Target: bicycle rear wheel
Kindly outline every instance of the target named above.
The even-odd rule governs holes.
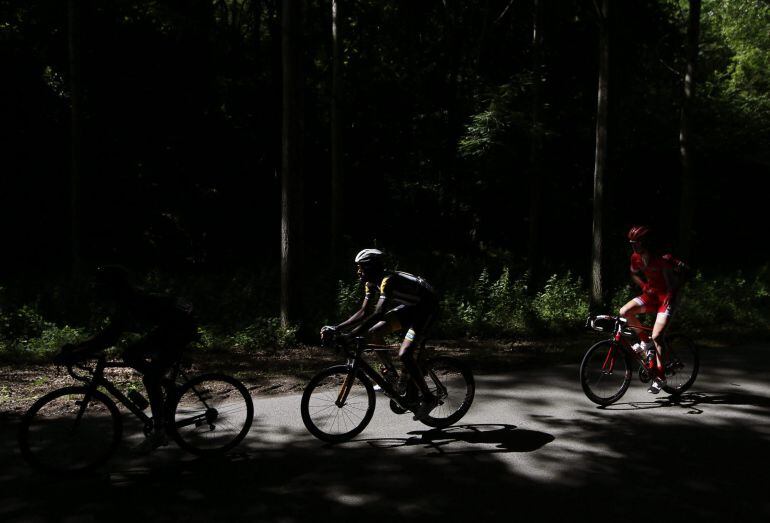
[[[322,441],[333,443],[346,441],[356,436],[369,424],[375,410],[376,398],[371,382],[359,372],[354,375],[352,370],[346,365],[338,365],[324,370],[311,379],[304,391],[301,402],[301,417],[308,431]]]
[[[699,369],[699,356],[697,348],[691,340],[685,336],[677,334],[667,337],[663,357],[667,385],[662,388],[671,395],[680,395],[690,388],[697,376]]]
[[[173,416],[169,425],[169,432],[180,447],[196,455],[202,455],[222,453],[232,449],[242,441],[251,427],[254,411],[252,398],[245,386],[239,381],[227,375],[215,374],[206,374],[196,377],[183,384],[178,391],[172,410]]]
[[[437,357],[427,361],[423,368],[425,372],[425,381],[432,394],[438,398],[439,403],[422,422],[428,426],[442,428],[453,424],[460,420],[468,411],[473,401],[475,394],[475,381],[472,373],[469,368],[459,361],[448,357]]]
[[[122,424],[119,412],[114,402],[100,391],[91,391],[90,400],[85,402],[88,387],[66,387],[52,392],[38,399],[23,417],[18,434],[19,447],[23,458],[34,467],[50,473],[80,473],[88,471],[107,461],[117,448],[122,434]]]
[[[581,385],[586,396],[593,402],[604,406],[612,404],[622,397],[628,388],[631,380],[631,361],[628,355],[618,343],[612,340],[605,340],[595,344],[586,351],[580,366],[580,375]]]

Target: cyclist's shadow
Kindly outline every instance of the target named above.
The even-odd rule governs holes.
[[[650,401],[638,401],[619,403],[599,408],[605,410],[642,410],[662,408],[679,408],[687,410],[687,414],[701,414],[705,411],[700,407],[710,405],[722,405],[751,406],[765,409],[770,408],[770,398],[753,394],[732,392],[720,393],[697,393],[686,393],[679,396],[671,396]]]
[[[390,448],[414,446],[424,446],[436,451],[431,456],[458,454],[466,455],[511,452],[533,452],[556,439],[550,434],[533,430],[519,429],[512,425],[502,424],[469,424],[453,426],[441,429],[430,429],[422,431],[413,431],[408,433],[412,437],[404,438],[383,438],[358,440],[363,441],[376,448]],[[453,444],[457,444],[455,449],[450,448]]]

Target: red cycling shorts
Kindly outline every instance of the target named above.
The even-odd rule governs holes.
[[[645,307],[647,312],[652,312],[654,309],[658,314],[662,314],[666,316],[671,316],[674,311],[676,303],[676,299],[670,299],[668,295],[662,294],[645,293],[634,298],[634,301],[639,305]]]

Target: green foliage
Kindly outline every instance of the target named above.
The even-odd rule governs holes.
[[[20,345],[20,349],[43,355],[49,355],[54,353],[65,344],[74,343],[83,338],[83,329],[65,325],[61,327],[55,325],[51,325],[42,331],[39,337],[24,340]]]
[[[531,83],[531,79],[524,75],[519,75],[513,83],[502,85],[483,104],[483,110],[471,116],[464,135],[459,141],[458,150],[461,156],[472,158],[481,158],[496,149],[509,150],[516,142],[511,139],[514,132],[527,133],[530,119],[525,111],[517,109],[516,103],[519,98],[523,96]]]
[[[677,319],[685,329],[700,333],[750,333],[770,331],[770,279],[767,266],[752,277],[747,277],[741,273],[719,278],[709,278],[701,273],[696,274],[683,293],[680,314]]]
[[[631,285],[628,284],[616,290],[612,295],[610,303],[610,314],[617,314],[622,307],[626,304],[634,297],[639,294],[638,289],[633,289]]]
[[[5,386],[0,386],[0,404],[4,403],[10,399],[10,391],[9,387]]]
[[[588,312],[587,291],[583,280],[569,272],[552,274],[540,290],[530,289],[527,274],[516,278],[510,266],[504,266],[497,275],[485,267],[466,286],[457,279],[455,286],[444,291],[438,322],[433,332],[435,337],[483,337],[487,338],[567,334],[581,330]],[[683,289],[681,306],[675,317],[677,330],[686,330],[694,335],[770,335],[770,266],[766,266],[749,276],[740,272],[725,276],[713,276],[698,272]],[[76,342],[86,336],[86,329],[47,321],[35,306],[26,305],[3,312],[3,327],[0,354],[3,358],[28,361],[46,361],[63,344]],[[231,350],[248,351],[285,349],[297,343],[298,326],[282,327],[278,318],[263,315],[234,325],[226,313],[219,318],[199,328],[198,350]],[[360,303],[360,284],[354,280],[337,282],[336,311],[337,317],[348,317]],[[608,313],[617,313],[621,306],[638,294],[638,290],[627,284],[614,292]]]
[[[69,343],[74,343],[83,338],[83,329],[66,325],[60,326],[52,322],[45,320],[37,308],[28,303],[18,308],[3,312],[0,316],[0,351],[15,357],[34,360],[45,358],[53,354],[63,345]]]
[[[274,317],[260,318],[255,319],[250,323],[232,332],[224,331],[221,325],[199,327],[200,340],[197,345],[203,350],[216,349],[251,351],[262,350],[276,350],[289,348],[297,342],[297,326],[293,325],[286,327],[282,326],[280,319]]]
[[[565,275],[561,276],[554,274],[547,281],[543,289],[532,302],[532,307],[540,320],[542,320],[549,329],[557,331],[572,330],[577,327],[582,327],[584,321],[588,314],[588,302],[586,290],[580,277],[573,277],[569,271]]]
[[[702,140],[718,151],[728,151],[733,154],[758,158],[766,164],[770,161],[768,150],[770,146],[770,4],[757,0],[705,0],[703,4],[701,50],[698,67],[699,91],[702,97]]]
[[[449,294],[442,302],[442,317],[438,328],[444,335],[489,336],[510,336],[540,333],[545,327],[551,332],[565,332],[581,327],[587,314],[587,296],[582,280],[568,272],[561,276],[555,274],[550,277],[542,290],[533,296],[528,293],[528,280],[526,274],[518,279],[512,278],[510,268],[504,267],[498,278],[492,280],[487,269],[483,269],[467,297],[463,298],[456,292]]]
[[[569,273],[551,275],[541,290],[532,296],[527,293],[527,278],[512,279],[509,268],[505,268],[497,279],[491,278],[487,269],[483,269],[467,295],[463,297],[459,289],[447,294],[442,303],[441,320],[437,326],[437,335],[451,337],[463,336],[478,337],[512,336],[566,333],[581,330],[588,313],[588,294],[583,280]],[[746,333],[770,334],[770,268],[764,267],[754,276],[748,277],[739,273],[722,277],[707,277],[699,272],[682,291],[682,301],[675,317],[677,330],[685,329],[695,334]],[[613,293],[609,313],[616,314],[622,306],[640,292],[626,284]]]
[[[282,326],[279,318],[258,318],[254,323],[238,331],[229,337],[230,347],[243,350],[253,350],[265,348],[283,349],[293,344],[296,340],[296,336],[297,328],[293,326],[285,327]]]
[[[356,280],[340,280],[337,282],[336,301],[336,317],[341,318],[347,318],[356,311],[362,302],[362,291],[360,282]]]
[[[45,329],[51,327],[51,324],[45,321],[40,313],[35,308],[30,305],[25,305],[9,312],[0,314],[0,336],[3,340],[13,342],[17,340],[22,340],[40,336]]]
[[[721,44],[726,47],[730,55],[729,64],[724,74],[726,92],[766,103],[770,101],[770,25],[770,3],[758,0],[705,0],[704,5],[704,27],[708,36],[713,39],[719,39]]]

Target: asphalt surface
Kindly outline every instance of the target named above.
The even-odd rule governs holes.
[[[86,477],[51,478],[30,470],[17,455],[14,419],[1,419],[0,521],[326,521],[463,520],[481,518],[494,521],[617,520],[768,521],[770,514],[768,458],[770,437],[770,346],[763,345],[701,350],[701,373],[691,391],[675,403],[664,393],[653,397],[639,381],[633,381],[627,394],[612,407],[599,408],[584,397],[577,378],[578,362],[496,375],[477,375],[476,399],[469,413],[456,426],[437,431],[390,411],[385,396],[379,396],[373,422],[352,442],[331,446],[314,439],[305,429],[299,415],[300,395],[254,397],[256,417],[248,438],[227,457],[212,461],[194,458],[172,445],[140,459],[123,449],[103,470]],[[140,440],[139,427],[127,422],[125,448]]]

